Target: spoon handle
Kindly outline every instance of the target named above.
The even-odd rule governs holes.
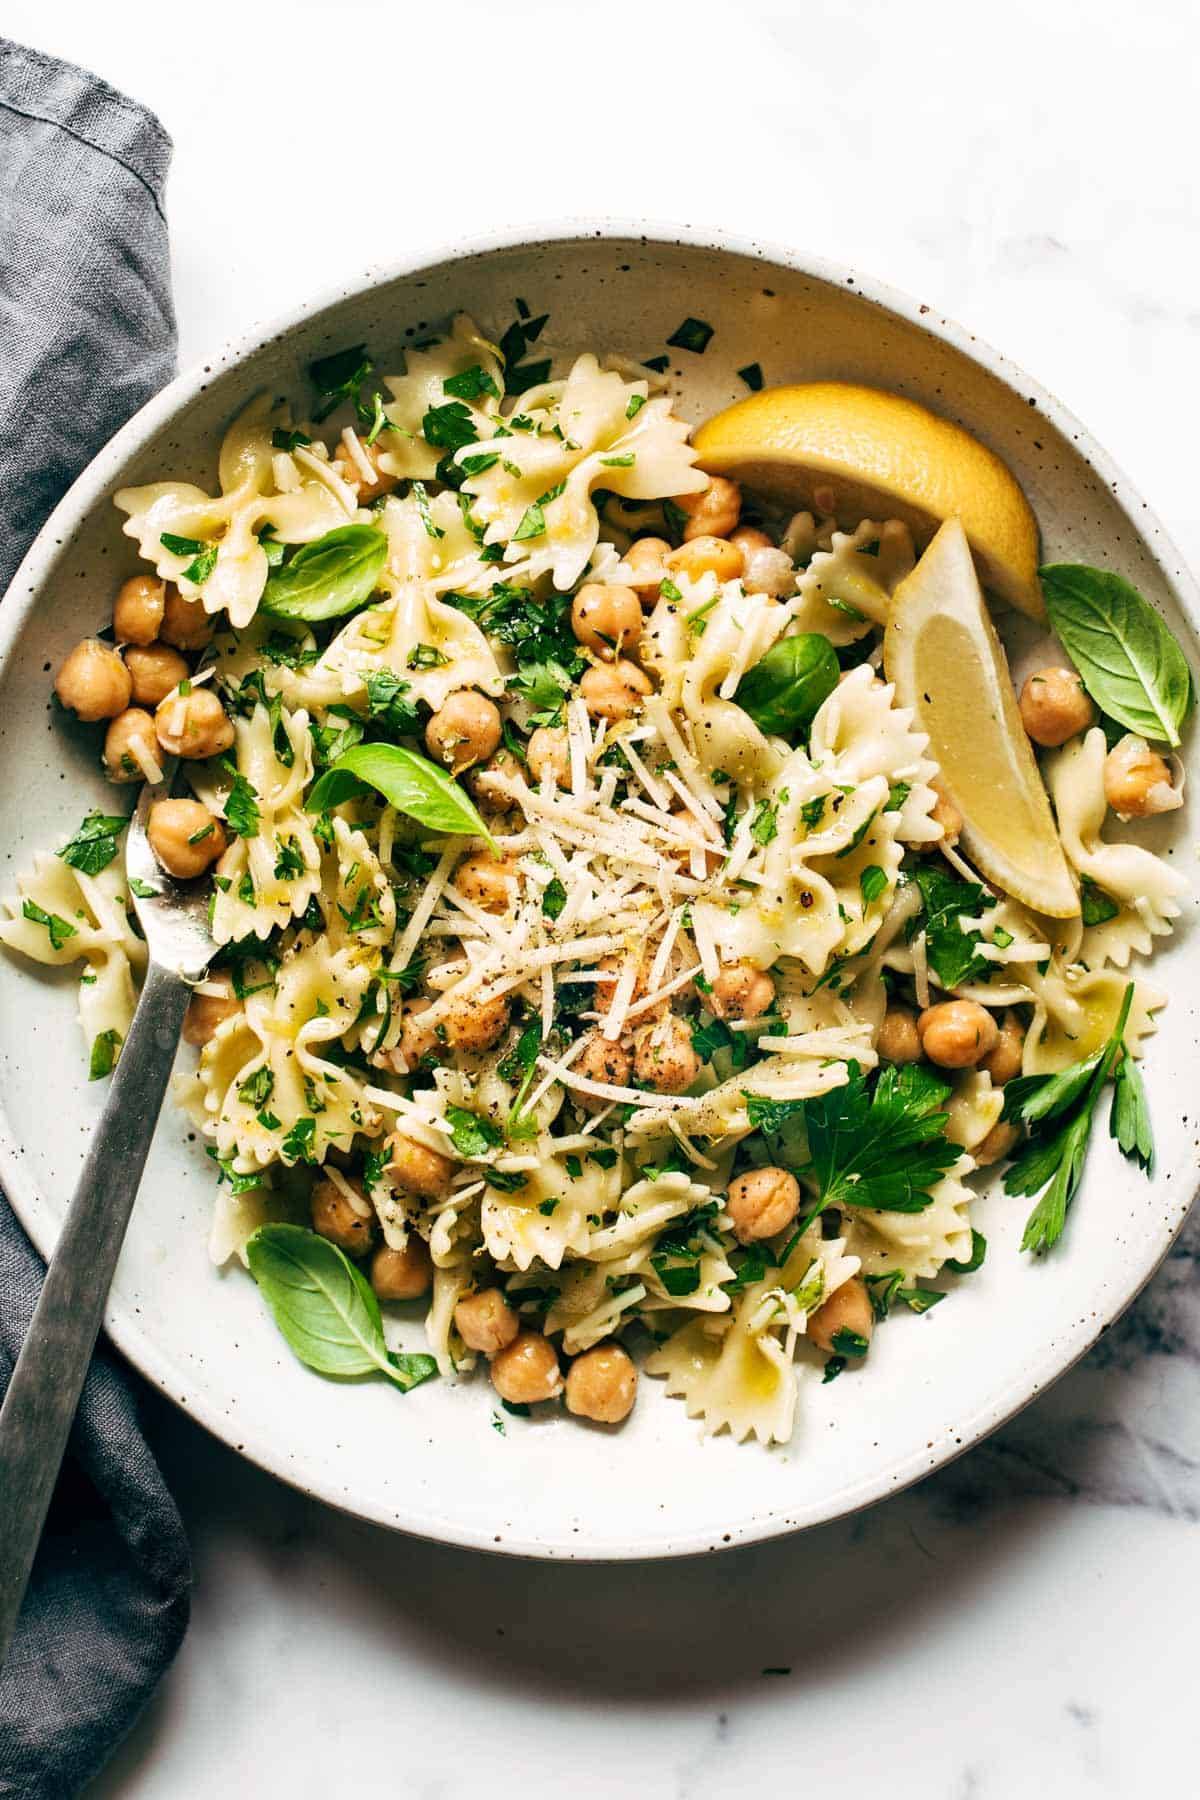
[[[180,977],[152,963],[39,1299],[0,1412],[0,1502],[5,1520],[0,1558],[0,1666],[8,1650],[106,1304],[112,1278],[140,1182],[179,1039],[190,989]]]

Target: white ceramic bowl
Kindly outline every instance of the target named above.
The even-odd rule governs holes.
[[[773,1452],[700,1436],[680,1405],[647,1379],[631,1422],[618,1434],[585,1428],[565,1417],[494,1428],[490,1384],[428,1384],[404,1399],[382,1382],[343,1387],[307,1373],[289,1354],[242,1269],[216,1273],[205,1255],[214,1171],[171,1107],[164,1113],[105,1319],[112,1339],[137,1367],[210,1429],[279,1477],[363,1517],[449,1542],[545,1557],[608,1558],[686,1554],[788,1532],[848,1512],[922,1477],[1005,1420],[1074,1362],[1130,1301],[1161,1260],[1191,1201],[1196,1167],[1189,1072],[1195,1070],[1197,937],[1184,926],[1153,967],[1172,999],[1145,1065],[1160,1155],[1152,1183],[1121,1163],[1101,1128],[1062,1250],[1040,1266],[1017,1253],[1025,1204],[991,1191],[976,1208],[991,1245],[985,1267],[930,1316],[901,1318],[878,1336],[867,1369],[828,1386],[805,1380],[793,1443]],[[71,644],[106,621],[116,583],[136,562],[109,496],[119,485],[170,476],[210,479],[220,429],[255,389],[293,390],[304,411],[303,365],[319,354],[364,339],[383,353],[464,307],[497,332],[512,318],[516,295],[550,316],[548,344],[652,355],[687,313],[710,320],[716,331],[704,356],[675,352],[683,412],[695,421],[746,392],[734,371],[758,361],[769,383],[841,376],[898,390],[965,424],[1008,460],[1041,520],[1045,557],[1106,564],[1130,578],[1164,614],[1199,667],[1197,590],[1152,513],[1085,431],[1027,376],[931,311],[858,276],[730,237],[717,244],[685,231],[608,224],[499,237],[368,276],[355,291],[325,296],[178,379],[115,437],[68,494],[34,545],[0,611],[0,886],[6,893],[34,850],[61,842],[89,805],[111,806],[90,731],[73,733],[49,712],[51,673]],[[86,1082],[72,981],[45,975],[0,957],[0,1177],[42,1253],[51,1249],[105,1090]]]

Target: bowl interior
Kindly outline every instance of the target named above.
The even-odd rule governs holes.
[[[280,1475],[360,1515],[450,1541],[537,1555],[611,1557],[695,1552],[824,1520],[896,1488],[943,1462],[1022,1403],[1079,1356],[1158,1264],[1192,1197],[1195,1145],[1181,1073],[1196,1065],[1195,935],[1185,920],[1151,976],[1172,998],[1145,1065],[1160,1157],[1151,1183],[1124,1165],[1100,1130],[1062,1252],[1039,1267],[1017,1253],[1025,1205],[991,1190],[975,1208],[990,1245],[986,1266],[931,1315],[901,1319],[879,1336],[867,1369],[828,1386],[806,1369],[792,1444],[775,1452],[709,1439],[648,1379],[631,1422],[617,1434],[559,1418],[533,1422],[497,1413],[485,1379],[455,1390],[433,1382],[404,1399],[380,1382],[344,1387],[308,1374],[289,1355],[241,1268],[215,1272],[206,1255],[213,1166],[168,1104],[111,1296],[107,1322],[114,1340],[153,1380],[228,1441]],[[695,421],[747,392],[736,370],[757,361],[768,383],[840,376],[896,389],[965,424],[1010,463],[1038,512],[1046,559],[1105,563],[1138,584],[1199,661],[1183,598],[1192,588],[1151,516],[1086,437],[1026,378],[919,307],[865,295],[858,282],[740,250],[632,237],[579,237],[486,248],[366,287],[178,382],[115,440],[59,509],[0,611],[0,738],[8,777],[0,791],[0,880],[6,893],[34,851],[60,843],[90,805],[112,810],[113,791],[100,778],[94,729],[70,727],[50,710],[51,673],[73,642],[107,622],[115,585],[136,563],[109,497],[117,485],[171,476],[211,483],[220,430],[256,389],[292,394],[305,411],[304,364],[327,351],[365,340],[386,369],[389,353],[464,308],[498,336],[522,302],[551,316],[543,340],[555,350],[657,354],[686,314],[715,326],[706,354],[672,351],[671,376],[683,414]],[[43,1252],[50,1249],[105,1090],[87,1082],[72,980],[0,957],[0,1174],[20,1215]],[[403,1327],[410,1348],[422,1341],[416,1317]],[[1187,832],[1174,816],[1176,855]]]

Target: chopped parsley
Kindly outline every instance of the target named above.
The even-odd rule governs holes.
[[[45,927],[48,933],[51,948],[56,951],[61,949],[70,937],[77,935],[77,928],[59,915],[47,912],[35,902],[28,898],[23,901],[22,914],[25,919]]]
[[[72,837],[56,854],[70,866],[88,875],[97,875],[116,858],[118,846],[116,841],[128,822],[124,816],[110,816],[94,811],[88,813]]]
[[[559,876],[554,876],[544,889],[542,896],[542,913],[552,921],[556,921],[564,909],[567,901],[566,889]]]
[[[740,368],[737,372],[739,377],[752,392],[761,391],[764,385],[764,379],[763,372],[759,363],[755,362]]]
[[[995,906],[997,901],[981,885],[963,881],[932,863],[918,865],[915,875],[924,903],[924,923],[928,964],[941,986],[950,989],[977,978],[989,971],[989,961],[978,952],[982,934],[976,929],[965,931],[960,923],[964,916],[974,916]]]
[[[222,765],[233,778],[232,785],[224,803],[224,816],[231,829],[240,837],[251,838],[258,835],[260,824],[260,814],[257,791],[246,777],[239,772],[233,762],[222,758]]]
[[[668,346],[681,348],[695,354],[703,354],[714,333],[714,328],[708,322],[688,316],[667,340]]]
[[[446,1117],[455,1149],[461,1157],[483,1157],[503,1143],[503,1133],[491,1121],[460,1106],[450,1105],[446,1109]]]
[[[109,1029],[100,1033],[93,1039],[89,1062],[89,1080],[94,1081],[108,1076],[112,1071],[123,1040],[121,1034],[114,1029]]]
[[[300,1116],[290,1128],[281,1142],[281,1154],[285,1161],[315,1163],[314,1145],[316,1122],[315,1118]]]

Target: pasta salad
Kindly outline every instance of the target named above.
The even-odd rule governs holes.
[[[187,786],[151,808],[150,841],[167,877],[209,883],[214,963],[191,1000],[184,1035],[199,1055],[176,1089],[214,1164],[213,1259],[245,1261],[296,1354],[328,1376],[380,1373],[402,1389],[483,1366],[510,1413],[549,1402],[610,1426],[628,1417],[644,1370],[711,1432],[786,1442],[805,1369],[827,1381],[861,1364],[888,1314],[928,1311],[983,1262],[986,1242],[971,1220],[974,1172],[1004,1162],[1008,1192],[1035,1198],[1024,1247],[1041,1254],[1061,1238],[1102,1088],[1122,1151],[1148,1169],[1153,1151],[1137,1059],[1164,996],[1129,968],[1173,928],[1184,882],[1160,855],[1105,830],[1181,804],[1181,773],[1170,753],[1192,697],[1187,666],[1136,694],[1086,655],[1096,618],[1124,605],[1142,632],[1166,629],[1127,583],[1076,565],[1041,572],[1061,649],[1013,692],[956,519],[926,548],[909,512],[850,518],[819,479],[800,510],[701,465],[658,358],[541,357],[542,320],[524,307],[498,343],[464,314],[379,376],[362,345],[313,363],[310,418],[261,394],[229,425],[211,490],[168,478],[114,495],[143,566],[120,586],[110,631],[77,646],[57,673],[58,700],[103,733],[102,765],[113,784],[156,783],[179,757]],[[1043,894],[996,880],[965,765],[935,743],[890,634],[921,613],[932,578],[955,550],[965,629],[1005,678],[1006,744],[1053,841]],[[72,840],[21,875],[0,939],[36,962],[74,968],[92,1078],[110,1073],[129,1027],[145,953],[122,869],[120,811],[89,813]],[[421,1307],[428,1351],[389,1349],[380,1305]]]

